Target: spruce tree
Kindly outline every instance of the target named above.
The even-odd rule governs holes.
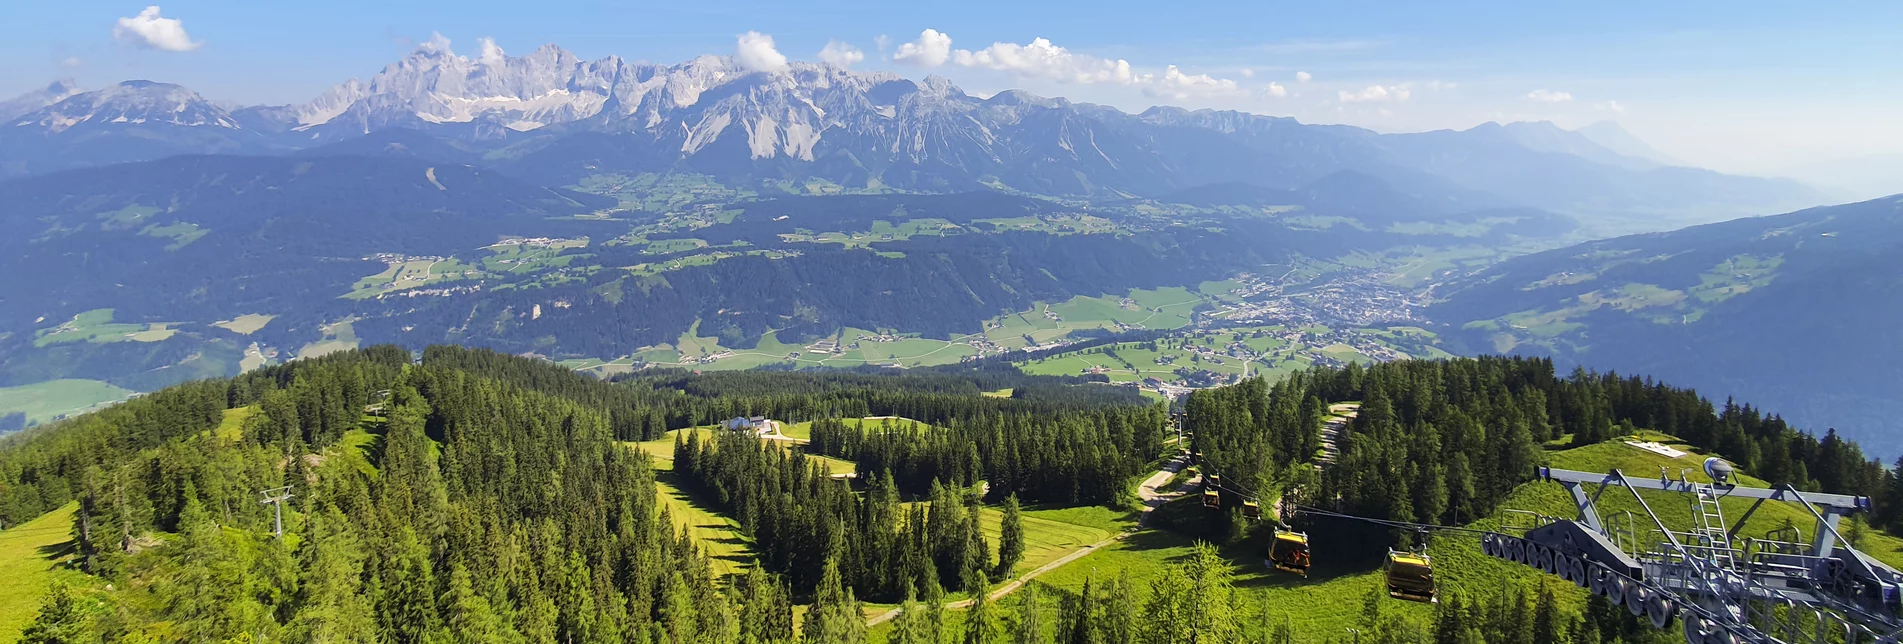
[[[977,582],[971,605],[967,612],[962,644],[991,644],[995,628],[989,604],[988,591],[989,582],[982,570],[970,571],[970,577]]]
[[[1192,629],[1187,616],[1186,606],[1189,581],[1180,569],[1172,567],[1152,581],[1150,596],[1144,607],[1139,627],[1141,635],[1136,641],[1160,642],[1165,641],[1185,641]]]
[[[1025,547],[1020,505],[1016,493],[1007,496],[1002,512],[997,570],[995,577],[1006,580],[1011,577],[1015,566],[1022,558]]]
[[[1225,644],[1240,640],[1239,625],[1233,617],[1237,607],[1234,603],[1233,574],[1229,564],[1211,543],[1201,542],[1194,546],[1186,570],[1190,582],[1184,600],[1185,620],[1189,628],[1187,641],[1193,644]]]
[[[926,610],[925,618],[925,628],[929,641],[935,644],[941,644],[946,634],[945,618],[946,614],[945,594],[943,588],[936,579],[936,573],[926,575],[925,593],[922,600]]]
[[[1532,644],[1564,644],[1564,635],[1562,631],[1562,617],[1558,611],[1557,600],[1551,588],[1543,580],[1533,614],[1532,633]]]
[[[94,639],[89,627],[89,622],[69,588],[63,581],[54,581],[34,621],[25,628],[20,641],[24,644],[80,644]]]
[[[829,559],[825,565],[815,596],[815,603],[809,611],[803,634],[806,644],[858,644],[865,641],[866,627],[859,605],[851,590],[843,587],[837,559]]]
[[[1102,644],[1133,644],[1138,641],[1139,628],[1138,611],[1133,584],[1130,582],[1128,569],[1120,573],[1118,578],[1112,581],[1107,591],[1102,594],[1101,605],[1100,640]]]
[[[1027,583],[1019,586],[1017,614],[1014,623],[1014,644],[1045,644],[1049,641],[1046,632],[1042,608],[1044,603],[1035,584]]]
[[[443,610],[447,627],[456,644],[490,644],[516,642],[521,641],[521,636],[500,618],[488,600],[476,592],[469,570],[460,564],[452,564],[448,593],[443,597]]]
[[[891,644],[940,644],[931,638],[929,632],[930,626],[925,607],[917,599],[914,592],[908,583],[904,592],[904,598],[899,608],[899,613],[893,620],[893,625],[889,640]]]

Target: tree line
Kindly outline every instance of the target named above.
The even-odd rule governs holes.
[[[996,498],[1014,494],[1028,501],[1069,505],[1093,503],[1125,508],[1133,504],[1131,480],[1156,460],[1166,423],[1166,410],[1159,406],[1124,406],[1048,413],[986,414],[951,419],[940,426],[921,425],[917,422],[820,420],[813,423],[809,449],[815,453],[855,461],[864,470],[892,472],[902,490],[919,494],[937,481],[963,486],[985,481]]]
[[[1313,368],[1271,385],[1258,380],[1192,393],[1186,402],[1184,423],[1209,469],[1226,477],[1224,483],[1268,499],[1294,489],[1297,501],[1330,505],[1364,516],[1425,523],[1462,524],[1490,514],[1514,487],[1532,477],[1542,443],[1563,439],[1584,446],[1643,429],[1670,433],[1698,448],[1719,454],[1777,486],[1789,484],[1805,490],[1870,496],[1877,502],[1879,524],[1903,528],[1903,480],[1831,430],[1821,437],[1792,427],[1778,416],[1729,400],[1719,406],[1694,391],[1638,377],[1578,370],[1561,377],[1546,358],[1482,357]],[[1336,440],[1340,456],[1316,477],[1312,465],[1320,455],[1320,429],[1333,404],[1359,401],[1358,414],[1343,425]]]

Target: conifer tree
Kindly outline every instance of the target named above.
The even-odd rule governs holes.
[[[1017,496],[1014,492],[1006,498],[1002,512],[997,571],[995,576],[1001,579],[1009,579],[1012,575],[1013,569],[1023,556],[1024,550],[1024,534],[1020,506]]]
[[[1109,586],[1107,592],[1103,593],[1101,613],[1101,644],[1133,644],[1138,641],[1139,630],[1138,611],[1133,585],[1130,580],[1128,571],[1124,570]]]
[[[1187,616],[1186,605],[1189,581],[1183,571],[1177,568],[1172,568],[1153,580],[1151,586],[1151,594],[1144,607],[1141,623],[1141,635],[1136,641],[1185,641],[1191,629]]]
[[[935,573],[926,575],[927,580],[922,601],[926,609],[924,630],[927,634],[927,639],[934,644],[942,644],[946,635],[946,604],[944,590],[937,580]]]
[[[25,628],[20,641],[24,644],[80,644],[94,639],[89,627],[89,622],[67,584],[62,581],[56,581],[51,584],[49,593],[43,602],[34,621]]]
[[[815,596],[815,601],[808,614],[803,634],[806,644],[857,644],[865,641],[866,629],[859,605],[851,590],[844,587],[837,560],[831,558],[825,565]]]
[[[371,607],[363,592],[361,581],[366,555],[349,521],[335,505],[327,505],[308,519],[299,554],[301,579],[298,590],[297,608],[287,629],[290,640],[348,643],[368,643],[376,640],[376,626]]]
[[[889,641],[893,644],[939,644],[931,638],[929,632],[930,626],[925,607],[917,599],[914,592],[908,583],[904,591],[904,599],[898,609],[899,613],[893,620],[893,626]]]
[[[1533,614],[1532,627],[1532,644],[1564,644],[1562,616],[1558,612],[1557,600],[1552,590],[1543,580]]]
[[[996,627],[993,622],[989,598],[989,582],[982,570],[970,571],[969,576],[976,581],[972,602],[965,616],[965,625],[962,644],[992,644]]]
[[[1215,546],[1200,541],[1193,549],[1186,570],[1190,582],[1184,600],[1183,612],[1189,629],[1187,641],[1193,644],[1225,644],[1238,641],[1241,635],[1237,621],[1233,617],[1237,607],[1234,602],[1233,575],[1229,562],[1220,555]]]
[[[448,593],[443,598],[446,625],[455,644],[501,644],[521,641],[521,636],[501,619],[487,599],[476,592],[472,578],[467,568],[459,564],[452,564]]]
[[[1036,584],[1027,583],[1019,587],[1017,613],[1014,622],[1014,644],[1045,644],[1049,641],[1042,611],[1043,603]]]

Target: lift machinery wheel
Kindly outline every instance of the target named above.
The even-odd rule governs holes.
[[[1645,609],[1646,616],[1650,619],[1655,628],[1664,629],[1668,628],[1678,610],[1677,604],[1665,595],[1653,594],[1646,602]]]
[[[1616,607],[1624,604],[1627,599],[1627,592],[1629,588],[1628,581],[1622,576],[1612,575],[1607,579],[1606,597],[1611,604]]]

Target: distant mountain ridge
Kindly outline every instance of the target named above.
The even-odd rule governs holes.
[[[1903,317],[1903,278],[1894,265],[1903,252],[1903,195],[1869,201],[1717,223],[1670,232],[1608,239],[1512,259],[1446,286],[1429,316],[1454,326],[1444,336],[1469,353],[1507,352],[1554,356],[1564,364],[1650,375],[1697,387],[1712,397],[1736,396],[1779,411],[1801,426],[1833,427],[1886,457],[1903,454],[1903,435],[1896,432],[1903,410],[1895,395],[1895,384],[1903,381],[1903,334],[1893,322]]]
[[[1235,112],[1158,107],[1137,114],[1011,90],[980,100],[939,76],[914,81],[886,72],[861,73],[819,63],[793,62],[782,72],[752,72],[726,57],[704,56],[673,65],[625,61],[617,56],[585,61],[552,44],[522,56],[465,57],[427,44],[368,79],[343,82],[307,103],[226,110],[176,86],[136,81],[72,96],[13,118],[0,131],[0,173],[19,175],[192,152],[278,154],[330,145],[396,130],[414,130],[480,156],[484,165],[545,185],[571,185],[591,176],[697,173],[737,186],[822,181],[851,189],[947,192],[1000,188],[1039,194],[1094,198],[1157,195],[1211,183],[1238,182],[1280,189],[1295,189],[1341,171],[1361,172],[1404,186],[1432,176],[1462,191],[1491,194],[1504,204],[1574,212],[1617,210],[1709,213],[1713,217],[1816,204],[1823,198],[1802,184],[1672,167],[1608,148],[1590,136],[1542,124],[1486,125],[1468,130],[1386,135],[1360,128]],[[179,110],[175,122],[135,116],[145,105]]]

